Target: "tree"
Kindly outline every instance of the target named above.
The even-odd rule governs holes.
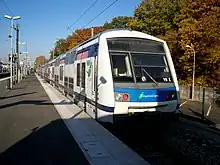
[[[196,83],[199,85],[209,84],[215,86],[219,84],[217,78],[220,74],[220,54],[219,50],[220,40],[220,4],[219,0],[159,0],[161,1],[153,0],[143,0],[141,4],[135,9],[134,18],[129,22],[129,26],[133,29],[147,33],[158,37],[164,40],[168,43],[175,66],[179,78],[187,83],[191,83],[192,79],[193,51],[186,48],[186,45],[190,45],[192,44],[196,52]]]
[[[167,31],[165,35],[160,35],[156,37],[160,37],[159,38],[166,41],[169,47],[176,72],[177,72],[177,76],[179,80],[187,76],[188,72],[186,72],[182,69],[186,64],[183,63],[180,58],[181,57],[184,55],[184,51],[181,47],[180,38],[178,37],[180,37],[177,30],[173,29],[172,29],[168,31]]]
[[[55,44],[55,49],[50,51],[50,59],[54,59],[52,57],[54,52],[54,57],[58,56],[66,52],[72,48],[91,38],[91,34],[92,30],[91,28],[88,28],[84,29],[78,29],[70,35],[65,39],[59,39]],[[100,26],[98,27],[93,27],[93,31],[94,35],[95,35],[105,30],[105,28]]]
[[[47,62],[47,58],[46,60],[45,56],[38,56],[37,58],[36,56],[35,64],[37,68],[39,65],[43,65]]]
[[[191,71],[189,68],[192,68],[193,57],[188,52],[186,49],[186,44],[193,44],[196,52],[196,74],[197,84],[201,85],[208,84],[214,86],[219,85],[217,78],[220,73],[220,47],[219,49],[220,41],[220,4],[219,0],[199,0],[197,1],[192,1],[190,5],[185,8],[181,10],[181,21],[179,27],[180,40],[182,48],[186,53],[180,59],[184,60],[185,66],[186,67],[182,69],[188,69],[189,75]]]
[[[92,28],[87,28],[85,29],[78,29],[74,32],[73,33],[72,35],[67,37],[68,44],[69,48],[70,49],[78,45],[92,37],[92,32]],[[105,28],[101,27],[93,27],[93,33],[94,33],[93,35],[95,35],[105,30]]]
[[[179,25],[180,19],[181,9],[187,6],[189,0],[159,0],[161,1],[153,0],[147,0],[149,1],[144,0],[135,10],[134,14],[134,18],[129,22],[129,26],[133,29],[144,32],[148,34],[156,36],[166,41],[171,51],[171,53],[177,73],[179,80],[180,78],[188,76],[188,72],[182,70],[184,69],[181,69],[185,66],[184,61],[181,61],[180,56],[181,58],[184,54],[184,49],[182,49],[180,41],[179,30]]]
[[[105,23],[103,27],[107,29],[111,29],[120,28],[125,29],[130,28],[129,25],[129,23],[132,18],[133,17],[122,16],[117,17],[113,18],[111,22],[108,23],[108,22]]]
[[[68,49],[68,44],[66,39],[59,39],[58,41],[57,39],[55,46],[56,44],[55,51],[55,56],[59,55],[67,51]]]
[[[160,35],[165,35],[167,31],[178,28],[178,23],[180,11],[182,6],[185,5],[187,0],[159,0],[161,1],[155,0],[143,0],[140,5],[136,8],[134,13],[134,17],[130,22],[129,26],[133,29],[147,33],[155,36]]]

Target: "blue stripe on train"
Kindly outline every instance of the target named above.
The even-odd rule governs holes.
[[[123,88],[114,88],[114,92],[128,93],[130,96],[130,102],[161,102],[166,101],[165,98],[165,96],[167,92],[176,91],[176,88],[174,87],[170,88],[166,88],[152,89],[141,89]]]

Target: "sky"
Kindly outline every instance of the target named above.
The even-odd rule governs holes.
[[[20,42],[26,42],[29,56],[34,60],[38,56],[44,55],[47,59],[49,56],[49,50],[53,49],[56,39],[62,38],[66,38],[71,32],[67,29],[95,0],[0,0],[0,58],[3,59],[7,56],[10,47],[10,43],[8,40],[8,35],[10,32],[9,26],[10,24],[10,20],[5,19],[3,15],[7,14],[11,16],[21,16],[21,19],[14,22],[20,24]],[[103,25],[107,21],[111,21],[113,17],[120,16],[132,16],[136,7],[139,5],[142,0],[119,0],[117,2],[101,15],[86,27],[97,26]],[[111,4],[115,0],[98,0],[92,8],[78,21],[70,28],[73,30],[80,29],[85,25],[105,8]],[[25,52],[25,46],[20,47],[21,52]],[[6,7],[3,2],[4,1],[6,3]]]

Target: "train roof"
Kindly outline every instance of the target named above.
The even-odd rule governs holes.
[[[143,38],[147,38],[153,40],[161,42],[165,42],[165,41],[158,38],[154,36],[141,32],[129,29],[109,29],[111,30],[106,30],[102,32],[99,33],[93,37],[85,41],[79,45],[74,48],[77,48],[84,45],[89,42],[98,38],[99,38],[104,35],[105,36],[107,36],[108,33],[112,34],[114,33],[118,33],[131,32],[136,35],[139,36],[143,36]]]
[[[56,59],[52,59],[54,60],[51,60],[47,63],[50,64],[52,63],[55,62]]]
[[[165,41],[151,35],[141,32],[129,29],[108,29],[110,30],[106,30],[97,34],[91,38],[76,46],[72,48],[66,52],[56,57],[54,60],[61,59],[65,58],[67,54],[75,50],[76,50],[82,46],[98,38],[98,39],[102,36],[107,36],[111,34],[120,34],[124,33],[131,34],[134,36],[141,37],[141,38],[145,38],[160,42],[164,43]]]

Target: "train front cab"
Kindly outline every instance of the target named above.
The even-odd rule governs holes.
[[[105,41],[108,48],[109,60],[104,60],[107,62],[102,62],[98,67],[103,67],[109,64],[112,76],[110,77],[104,76],[107,82],[110,80],[106,85],[105,90],[103,84],[103,92],[99,92],[103,97],[109,106],[110,105],[109,109],[113,106],[112,114],[113,113],[112,122],[123,120],[130,116],[140,116],[146,118],[152,117],[154,118],[163,117],[160,119],[178,119],[179,107],[179,88],[174,67],[168,47],[165,42],[154,37],[137,32],[128,32],[128,34],[119,33],[114,36],[118,37],[110,37]],[[110,69],[99,71],[99,75],[107,75]],[[112,113],[105,110],[106,115]],[[128,38],[123,36],[134,36]],[[101,51],[105,51],[103,47]],[[110,99],[114,97],[114,100]]]

